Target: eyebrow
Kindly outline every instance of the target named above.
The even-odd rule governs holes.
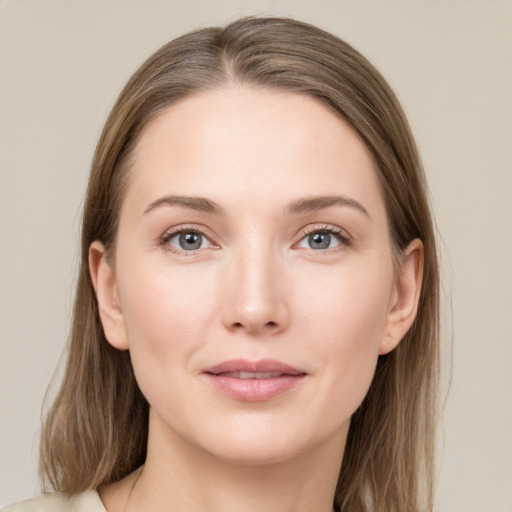
[[[324,209],[334,206],[347,206],[357,209],[368,217],[370,217],[369,213],[363,205],[356,200],[345,196],[335,195],[331,196],[316,196],[308,197],[293,201],[288,205],[287,209],[289,214],[301,214]],[[201,197],[171,195],[162,197],[154,201],[144,210],[144,215],[157,208],[164,206],[176,206],[206,213],[218,215],[225,215],[225,210],[217,203],[207,198]]]
[[[346,206],[354,208],[358,210],[370,218],[370,216],[367,210],[361,203],[354,199],[344,196],[335,195],[331,196],[317,196],[309,197],[297,200],[289,204],[288,211],[291,214],[300,214],[323,209],[338,205],[341,206]]]
[[[181,196],[172,195],[170,196],[166,196],[158,199],[153,202],[145,209],[144,214],[146,214],[155,209],[164,206],[176,206],[202,212],[219,215],[225,213],[223,208],[216,203],[206,198],[201,197]]]

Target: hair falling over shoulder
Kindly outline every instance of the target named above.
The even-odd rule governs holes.
[[[45,418],[41,439],[40,474],[44,487],[71,494],[119,480],[145,462],[149,407],[136,382],[128,351],[117,351],[105,340],[88,267],[88,251],[92,241],[101,240],[110,255],[115,251],[118,218],[132,151],[144,127],[170,105],[198,91],[219,88],[231,83],[295,92],[318,98],[350,123],[373,157],[386,206],[397,269],[402,253],[412,239],[420,238],[424,245],[424,274],[418,314],[412,328],[394,351],[380,357],[370,390],[352,419],[334,501],[334,509],[355,512],[408,512],[432,510],[434,479],[434,447],[439,365],[439,274],[433,222],[428,200],[428,191],[420,159],[404,113],[386,81],[366,59],[344,41],[309,24],[282,18],[243,18],[223,28],[206,28],[180,37],[163,46],[138,69],[118,97],[100,137],[93,160],[83,212],[80,267],[75,297],[72,327],[67,346],[67,362],[61,387]]]

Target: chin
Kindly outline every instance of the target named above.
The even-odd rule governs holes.
[[[344,446],[345,430],[333,432],[323,431],[321,425],[313,428],[306,424],[290,420],[287,425],[268,422],[258,425],[257,421],[249,425],[241,425],[236,428],[228,428],[219,430],[217,435],[211,435],[203,437],[203,448],[215,458],[235,465],[246,466],[262,466],[281,463],[299,459],[306,453],[319,449],[323,445],[330,446],[332,441],[343,440],[340,446]]]
[[[302,452],[307,450],[302,447],[277,445],[274,441],[270,440],[266,442],[252,443],[239,443],[229,440],[229,447],[225,441],[224,446],[214,447],[210,448],[210,454],[218,460],[222,460],[232,465],[247,466],[264,466],[281,463],[299,457]]]

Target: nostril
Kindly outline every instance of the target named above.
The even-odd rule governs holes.
[[[266,323],[265,322],[264,327],[275,329],[278,325],[277,323],[273,321],[270,321]],[[246,327],[242,322],[236,322],[232,324],[232,327],[236,329],[240,329]]]

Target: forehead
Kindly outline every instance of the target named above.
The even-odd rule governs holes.
[[[357,134],[340,116],[319,100],[303,94],[237,86],[204,92],[186,98],[169,107],[146,127],[135,149],[127,196],[134,195],[147,201],[154,200],[158,194],[191,194],[207,197],[214,195],[222,201],[223,196],[250,201],[294,200],[297,196],[341,193],[359,196],[380,194],[372,158]]]

